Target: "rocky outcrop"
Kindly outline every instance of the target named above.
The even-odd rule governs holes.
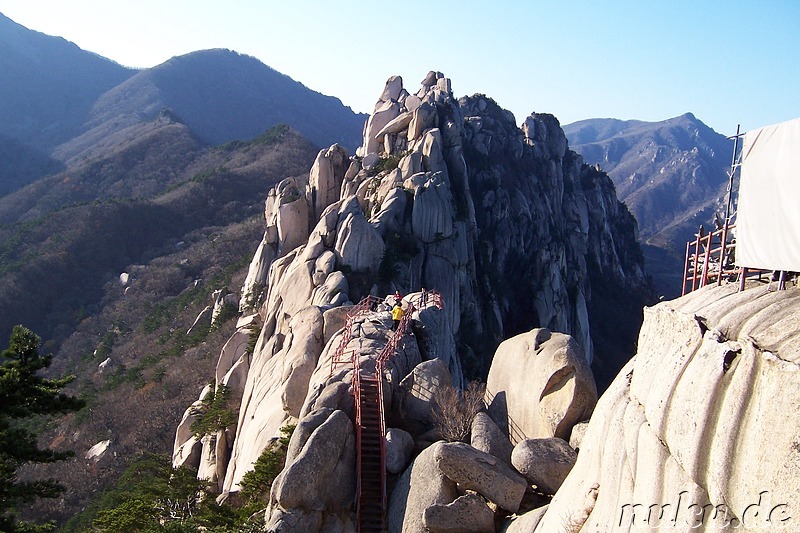
[[[556,531],[566,518],[574,522],[576,531],[598,531],[616,523],[623,531],[645,528],[696,530],[742,529],[747,531],[792,530],[800,509],[797,502],[799,460],[797,438],[800,428],[794,417],[788,416],[800,401],[800,332],[800,293],[795,289],[768,293],[761,285],[738,293],[734,285],[704,288],[680,299],[646,309],[636,357],[628,363],[598,403],[583,440],[577,463],[555,496],[536,532]]]
[[[396,87],[402,80],[390,78],[365,129],[365,140],[357,155],[363,158],[361,169],[350,166],[341,191],[355,195],[385,239],[387,249],[381,266],[401,289],[436,288],[446,298],[451,329],[472,353],[490,354],[509,333],[541,327],[573,335],[590,363],[596,350],[589,324],[591,315],[595,315],[593,329],[604,334],[608,325],[632,347],[640,315],[635,309],[648,297],[638,246],[635,242],[635,221],[616,198],[609,178],[582,163],[580,157],[570,151],[558,121],[550,115],[535,114],[527,118],[522,129],[517,127],[513,116],[482,95],[454,100],[449,79],[433,71],[415,94]],[[600,342],[602,364],[616,371],[631,353],[607,352],[608,343]],[[601,310],[605,300],[619,298],[633,303],[612,322]],[[488,369],[488,356],[471,361],[474,372],[483,373]],[[402,200],[390,191],[401,186],[412,195]],[[589,290],[596,282],[603,290]],[[393,241],[393,233],[404,237]]]
[[[546,329],[535,329],[503,342],[495,354],[487,381],[486,400],[491,416],[515,444],[527,438],[542,438],[557,437],[568,440],[573,425],[589,418],[597,400],[597,393],[593,376],[578,344],[567,335],[553,333]]]
[[[424,531],[423,516],[426,509],[433,505],[442,504],[446,505],[452,503],[459,495],[455,482],[446,477],[436,466],[436,454],[444,443],[437,443],[425,449],[399,479],[390,497],[387,520],[389,533],[412,532]]]
[[[344,421],[354,421],[353,373],[383,371],[380,376],[387,422],[413,433],[417,452],[437,440],[430,418],[436,388],[464,385],[462,361],[472,375],[485,374],[493,350],[510,333],[541,327],[574,335],[574,340],[548,340],[538,363],[548,374],[536,391],[534,422],[529,436],[568,436],[568,426],[588,414],[590,399],[582,380],[596,349],[588,327],[595,298],[590,277],[600,275],[612,288],[631,289],[638,299],[645,285],[633,238],[634,221],[615,197],[607,177],[587,173],[579,157],[569,151],[555,117],[533,114],[521,131],[512,116],[483,95],[455,100],[449,78],[431,71],[415,94],[409,93],[398,76],[389,79],[364,130],[363,144],[352,158],[338,145],[320,151],[308,176],[286,178],[269,192],[265,206],[265,231],[242,288],[240,329],[221,355],[214,386],[229,384],[239,399],[237,424],[199,441],[187,434],[188,414],[176,437],[175,462],[197,461],[208,479],[215,475],[223,494],[237,491],[242,477],[287,424],[298,424],[297,448],[274,486],[267,518],[273,530],[317,531],[352,527],[352,500],[328,501],[344,495],[354,475],[342,460],[350,446]],[[508,465],[510,454],[499,441],[485,446],[501,459],[465,444],[433,444],[414,460],[392,493],[393,513],[402,531],[421,531],[424,510],[434,505],[449,506],[468,488],[505,509],[516,512],[528,483]],[[366,295],[383,296],[397,291],[405,294],[404,307],[411,312],[411,332],[403,336],[381,368],[376,359],[392,337],[392,319],[382,304],[345,323],[346,308]],[[297,480],[316,470],[340,475],[302,494]],[[431,511],[431,520],[465,506],[485,516],[471,496],[453,506]],[[407,441],[395,451],[402,451],[393,469],[399,472],[407,461]],[[492,390],[516,398],[515,388],[504,383]],[[314,438],[335,421],[335,436]],[[415,478],[427,484],[414,503]],[[529,372],[507,366],[506,376]],[[325,447],[336,449],[322,464]],[[504,428],[515,409],[509,406]],[[598,352],[605,364],[617,364]],[[436,301],[427,297],[435,289]]]
[[[267,515],[267,528],[271,531],[296,531],[298,517],[302,517],[302,523],[321,524],[342,516],[349,523],[349,511],[352,506],[355,487],[355,451],[353,427],[349,418],[341,411],[324,409],[312,413],[303,419],[292,436],[287,453],[286,466],[273,483]]]

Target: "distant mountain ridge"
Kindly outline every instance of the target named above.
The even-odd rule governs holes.
[[[588,163],[600,165],[611,177],[616,187],[619,199],[626,203],[638,220],[641,238],[646,243],[672,250],[679,250],[687,238],[691,238],[701,224],[707,224],[713,217],[713,208],[718,205],[726,190],[732,147],[731,142],[707,126],[689,112],[681,116],[658,122],[628,121],[613,119],[590,119],[563,126],[571,147],[583,156]]]
[[[74,44],[62,38],[49,36],[26,28],[0,14],[0,72],[4,81],[0,86],[0,134],[20,140],[43,151],[64,142],[78,133],[89,110],[100,95],[133,75],[137,72],[91,52],[84,51]]]
[[[165,113],[175,122],[183,123],[201,143],[211,145],[252,138],[278,124],[287,124],[320,147],[338,143],[352,150],[358,145],[366,115],[355,113],[338,99],[318,93],[265,65],[255,58],[224,49],[199,51],[173,58],[153,68],[138,70],[127,68],[91,52],[84,51],[71,42],[30,30],[0,14],[0,135],[0,196],[44,176],[102,156],[120,143],[130,142],[129,136],[137,134],[139,124],[153,122]]]
[[[288,124],[317,145],[337,143],[352,149],[357,145],[365,116],[354,113],[336,98],[322,95],[263,64],[255,58],[224,49],[199,51],[173,58],[158,66],[144,70],[100,96],[88,116],[86,132],[58,148],[56,154],[60,160],[71,161],[89,151],[99,141],[139,122],[152,120],[166,109],[204,142],[212,145],[252,138],[275,124]]]
[[[62,38],[49,36],[28,29],[0,14],[0,132],[0,195],[5,194],[41,176],[64,167],[51,156],[53,148],[80,133],[85,118],[98,96],[133,75],[135,71],[80,48]]]

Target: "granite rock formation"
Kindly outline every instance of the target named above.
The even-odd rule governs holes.
[[[509,442],[497,441],[500,429],[488,427],[500,458],[466,444],[437,444],[431,416],[437,387],[463,387],[466,377],[485,376],[495,349],[504,338],[541,327],[528,335],[552,334],[552,376],[541,385],[545,404],[557,395],[568,413],[561,422],[546,413],[548,431],[525,436],[568,436],[572,425],[590,414],[596,388],[584,383],[591,361],[613,371],[620,355],[605,350],[603,322],[637,324],[637,314],[620,305],[618,317],[594,317],[610,294],[625,296],[634,309],[648,294],[635,235],[635,220],[617,200],[610,180],[571,152],[555,117],[532,114],[519,129],[512,115],[483,95],[454,99],[449,78],[431,71],[415,94],[408,93],[399,77],[390,77],[364,129],[364,143],[352,158],[338,145],[320,151],[308,177],[289,177],[272,189],[265,204],[265,235],[252,261],[239,304],[242,315],[232,346],[223,352],[212,387],[227,383],[238,403],[238,424],[199,439],[188,434],[191,407],[176,434],[174,464],[197,464],[208,479],[215,479],[223,496],[238,491],[243,476],[286,424],[297,424],[284,471],[274,484],[266,518],[272,530],[337,531],[352,527],[352,497],[340,486],[346,498],[328,503],[323,484],[304,495],[292,488],[293,472],[308,472],[310,467],[354,479],[346,420],[353,421],[353,371],[374,370],[377,356],[392,336],[390,315],[381,303],[343,329],[347,307],[366,295],[381,296],[401,291],[406,309],[413,303],[412,330],[401,340],[381,375],[387,421],[411,434],[417,454],[390,497],[402,531],[421,531],[424,511],[433,505],[454,506],[428,512],[430,521],[464,506],[485,517],[468,489],[508,511],[517,511],[529,483],[510,466]],[[336,364],[334,356],[340,344],[356,365]],[[334,448],[324,465],[312,444]],[[591,391],[574,402],[567,398],[573,389]],[[432,289],[441,295],[442,309],[426,296]],[[337,438],[314,438],[323,429]],[[237,348],[245,338],[253,340],[242,352]],[[413,488],[417,477],[424,479],[422,488]]]
[[[558,531],[564,523],[574,524],[574,531],[600,531],[614,524],[621,531],[653,529],[712,531],[726,530],[777,531],[796,530],[798,477],[800,466],[799,426],[793,414],[800,398],[800,335],[798,329],[800,294],[794,289],[769,293],[762,284],[738,293],[735,285],[705,288],[687,296],[646,309],[638,351],[601,398],[582,441],[577,462],[545,513],[537,518],[536,532]],[[525,519],[530,532],[534,515]]]

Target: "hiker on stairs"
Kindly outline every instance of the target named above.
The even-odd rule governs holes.
[[[393,331],[397,330],[402,319],[404,314],[401,304],[399,302],[394,305],[392,311],[393,327]]]

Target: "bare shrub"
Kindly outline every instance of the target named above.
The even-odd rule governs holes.
[[[473,380],[468,385],[465,390],[461,391],[452,386],[446,386],[438,389],[434,395],[436,405],[432,414],[433,423],[439,431],[443,439],[451,442],[460,441],[465,442],[469,439],[473,417],[485,406],[483,399],[486,385]]]

